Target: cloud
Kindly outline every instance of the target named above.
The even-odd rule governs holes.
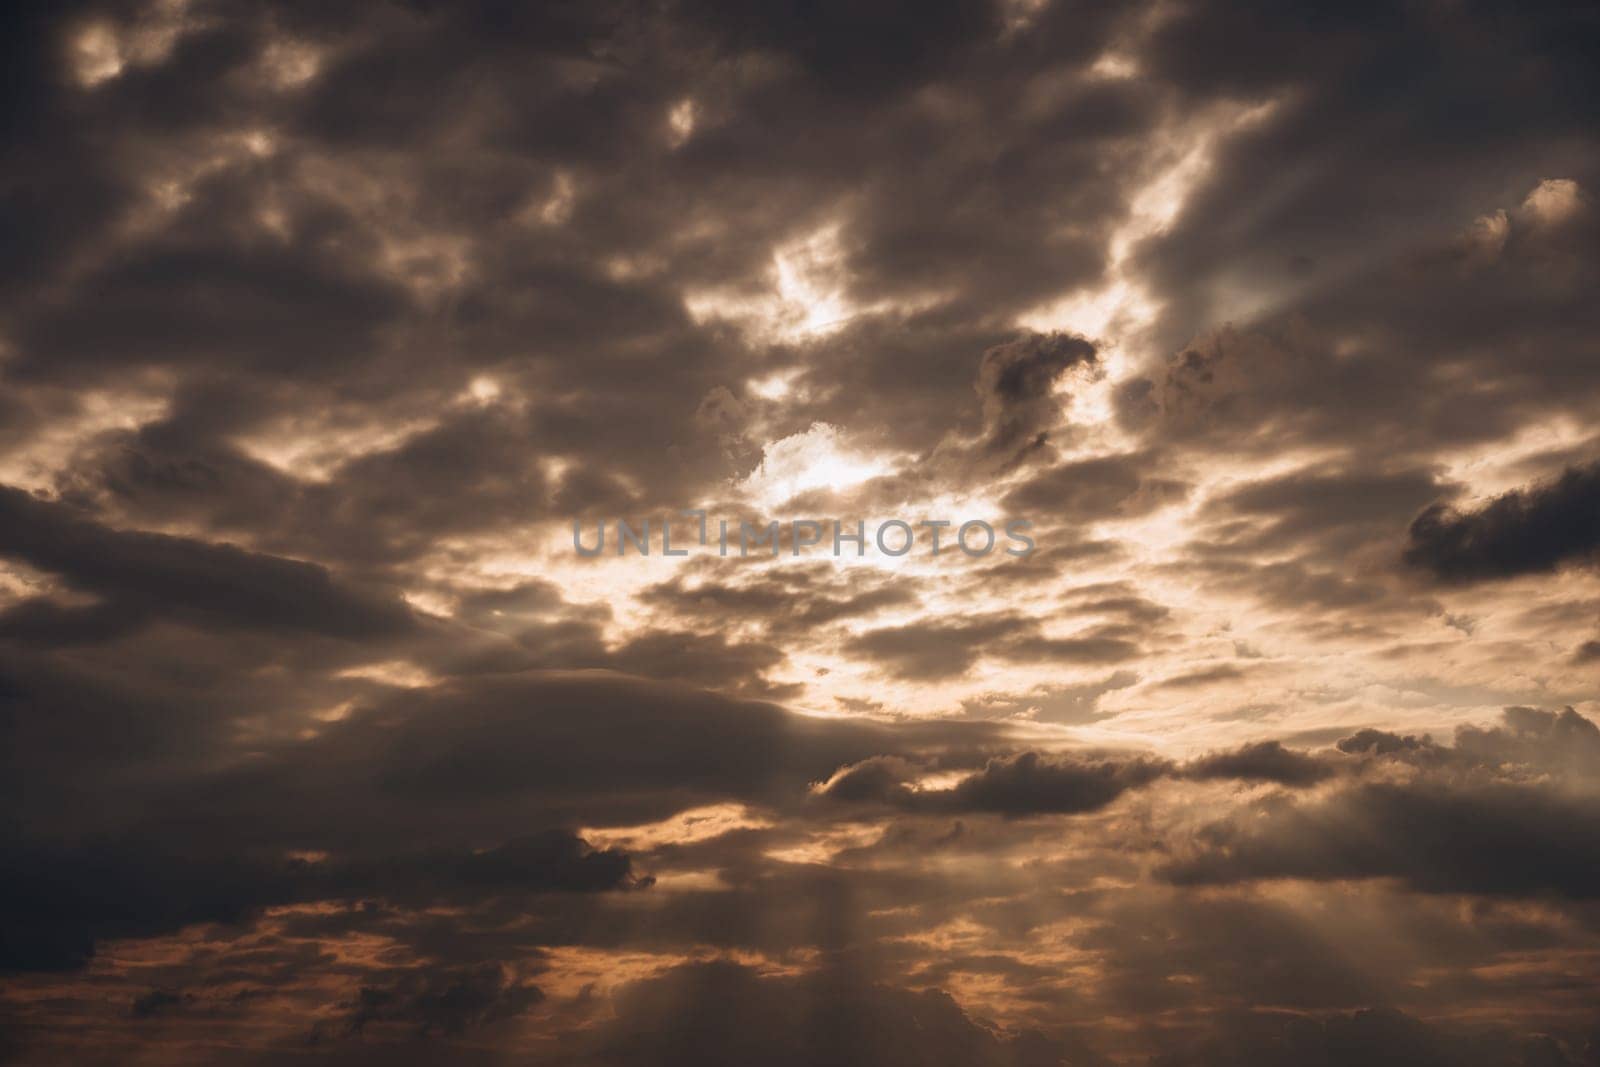
[[[1183,885],[1210,885],[1283,878],[1322,881],[1393,878],[1420,892],[1522,897],[1549,893],[1585,901],[1600,895],[1600,835],[1592,790],[1572,787],[1592,781],[1600,762],[1600,727],[1569,709],[1557,714],[1530,708],[1509,708],[1502,728],[1461,728],[1452,749],[1438,749],[1417,740],[1368,730],[1339,745],[1343,751],[1412,762],[1425,773],[1411,780],[1355,782],[1327,796],[1301,801],[1272,797],[1200,830],[1191,846],[1165,866],[1164,877]]]
[[[1062,464],[1038,473],[1008,492],[1001,502],[1012,513],[1067,523],[1084,523],[1098,520],[1137,517],[1182,500],[1190,489],[1185,483],[1152,473],[1157,462],[1150,454],[1136,454],[1105,456]]]
[[[1595,545],[1587,540],[1600,394],[1593,14],[1574,5],[1089,4],[1024,0],[329,5],[15,2],[0,45],[0,691],[0,946],[13,971],[0,998],[0,1058],[40,1064],[193,1058],[220,1047],[242,1063],[1150,1063],[1583,1063],[1594,1008]],[[569,520],[749,511],[755,462],[786,441],[805,490],[771,518],[1034,518],[1038,550],[1026,559],[573,559]],[[844,485],[802,447],[818,423],[874,477]]]
[[[4,859],[14,874],[0,894],[0,971],[17,972],[73,970],[87,965],[105,939],[148,938],[203,923],[248,924],[266,908],[300,903],[382,899],[417,906],[440,902],[474,905],[499,896],[599,892],[649,887],[650,879],[635,875],[629,856],[617,850],[597,850],[568,832],[552,831],[512,839],[480,853],[459,848],[417,852],[395,842],[380,852],[311,862],[241,847],[196,847],[197,842],[128,839],[63,846],[14,839],[3,842]]]
[[[1226,779],[1272,782],[1288,786],[1308,786],[1325,780],[1337,773],[1337,768],[1326,761],[1286,748],[1279,741],[1261,741],[1247,744],[1233,751],[1211,753],[1192,762],[1186,767],[1186,774],[1198,780]]]
[[[1405,561],[1448,582],[1470,582],[1549,572],[1564,564],[1588,564],[1600,548],[1600,464],[1568,469],[1553,483],[1510,491],[1475,509],[1463,512],[1444,504],[1433,504],[1413,521]]]
[[[1296,789],[1316,785],[1340,773],[1338,764],[1269,741],[1248,744],[1234,750],[1213,752],[1187,763],[1143,755],[1098,755],[1090,753],[1022,751],[991,757],[978,769],[946,787],[928,788],[914,785],[920,771],[916,762],[903,757],[879,756],[843,767],[813,789],[815,796],[843,804],[874,804],[931,814],[994,814],[1013,816],[1080,814],[1102,810],[1126,793],[1165,780],[1268,782]]]
[[[170,535],[110,529],[76,513],[62,503],[41,500],[16,489],[0,486],[0,553],[61,577],[78,590],[110,598],[113,607],[94,614],[35,603],[4,621],[11,629],[58,629],[63,637],[82,636],[98,622],[111,635],[123,626],[105,626],[108,621],[130,624],[140,615],[170,615],[202,623],[259,628],[286,628],[352,639],[393,637],[408,633],[418,624],[410,610],[397,596],[361,589],[337,579],[323,566]]]
[[[1039,620],[999,613],[955,622],[923,622],[868,630],[852,638],[846,647],[850,654],[877,662],[897,678],[930,681],[963,675],[985,656],[1013,661],[1100,664],[1121,662],[1137,656],[1138,646],[1118,632],[1105,633],[1092,629],[1070,637],[1052,637],[1041,633]]]
[[[827,1063],[850,1067],[887,1067],[940,1064],[1018,1067],[1063,1063],[1066,1048],[1036,1032],[1003,1037],[971,1020],[948,994],[932,990],[919,992],[876,985],[850,973],[822,973],[800,977],[762,976],[750,968],[716,963],[686,966],[624,989],[617,997],[617,1018],[601,1027],[593,1039],[594,1050],[579,1062],[597,1067],[669,1067],[746,1062],[792,1065]]]
[[[982,771],[963,780],[946,792],[932,794],[930,803],[946,806],[954,810],[1014,815],[1082,813],[1102,808],[1130,789],[1140,787],[1170,772],[1170,764],[1161,759],[1097,760],[1052,759],[1031,751],[1011,757],[991,760]]]
[[[984,452],[1011,462],[1042,446],[1060,417],[1058,403],[1052,396],[1053,388],[1071,367],[1096,364],[1095,346],[1080,337],[1060,334],[1033,335],[985,350],[975,386],[981,401],[985,429]]]
[[[346,1020],[350,1031],[358,1033],[383,1024],[401,1024],[412,1027],[419,1036],[435,1035],[460,1036],[468,1031],[521,1015],[545,998],[539,988],[508,976],[498,964],[486,964],[476,967],[405,972],[384,986],[362,986]]]
[[[1507,1033],[1503,1028],[1450,1027],[1430,1024],[1390,1008],[1370,1008],[1346,1014],[1313,1017],[1272,1015],[1236,1018],[1225,1036],[1206,1040],[1197,1047],[1164,1055],[1153,1061],[1153,1067],[1210,1067],[1244,1062],[1269,1067],[1310,1064],[1358,1062],[1379,1067],[1488,1067],[1496,1065],[1575,1067],[1592,1062],[1593,1049],[1565,1048],[1547,1035]]]

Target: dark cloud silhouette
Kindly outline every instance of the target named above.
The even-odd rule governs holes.
[[[37,602],[7,616],[6,625],[36,634],[54,627],[79,636],[114,617],[130,625],[138,615],[155,613],[173,615],[204,623],[252,627],[284,627],[351,639],[391,637],[409,632],[416,624],[412,611],[396,596],[362,590],[337,580],[322,566],[169,535],[114,530],[72,512],[66,505],[38,499],[8,486],[0,489],[0,553],[57,574],[77,590],[111,598],[113,607],[95,616]]]
[[[991,760],[981,772],[963,780],[951,789],[945,803],[958,810],[1015,815],[1077,813],[1104,807],[1129,789],[1141,786],[1169,772],[1171,766],[1161,759],[1137,758],[1125,761],[1054,760],[1029,751],[1010,758]]]
[[[1600,545],[1600,463],[1568,470],[1550,484],[1509,492],[1472,511],[1459,512],[1443,504],[1434,504],[1415,519],[1410,528],[1405,561],[1446,581],[1465,582],[1550,572],[1563,564],[1591,562]]]
[[[1172,763],[1147,757],[1092,757],[1027,751],[991,759],[980,769],[947,788],[915,789],[908,784],[916,768],[902,759],[879,757],[842,768],[817,788],[817,796],[845,804],[885,804],[909,810],[931,813],[978,813],[1014,816],[1077,814],[1101,810],[1130,789],[1136,789],[1172,773]]]
[[[1337,773],[1336,768],[1323,760],[1286,748],[1278,741],[1263,741],[1247,744],[1233,751],[1210,753],[1190,763],[1185,770],[1188,775],[1199,780],[1224,779],[1273,782],[1290,786],[1304,786],[1323,781]]]
[[[16,874],[5,886],[0,922],[0,970],[11,972],[68,970],[82,967],[94,956],[98,942],[111,938],[147,937],[201,923],[246,924],[264,908],[301,902],[382,898],[418,906],[436,902],[473,903],[498,896],[596,892],[648,887],[651,879],[636,875],[627,854],[614,850],[595,850],[569,832],[555,831],[512,839],[481,853],[447,848],[419,854],[397,843],[388,853],[320,862],[273,856],[261,850],[197,849],[192,841],[185,853],[162,841],[106,840],[70,847],[19,841],[5,843],[5,861]],[[158,1000],[152,1010],[171,1006]]]
[[[1087,813],[1103,809],[1127,792],[1166,779],[1184,778],[1196,781],[1270,782],[1293,788],[1311,787],[1340,773],[1338,765],[1269,741],[1249,744],[1232,751],[1213,752],[1185,764],[1154,757],[1135,755],[1096,756],[1091,754],[1026,751],[991,758],[979,769],[945,788],[914,788],[920,768],[906,757],[880,756],[842,767],[814,789],[816,796],[844,804],[880,804],[923,813],[983,813],[1016,816]]]
[[[982,355],[975,387],[981,400],[986,437],[983,446],[986,452],[1013,460],[1043,445],[1059,415],[1050,394],[1053,386],[1072,366],[1093,365],[1097,356],[1093,345],[1079,337],[1054,334],[1036,335],[991,348]]]

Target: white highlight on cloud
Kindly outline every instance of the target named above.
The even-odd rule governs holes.
[[[314,415],[286,416],[261,429],[234,439],[235,445],[248,456],[298,480],[312,482],[326,482],[343,465],[361,457],[398,448],[409,438],[437,427],[438,418],[420,417],[401,420],[386,420],[370,416],[342,413],[322,416]]]
[[[668,120],[671,147],[678,148],[691,138],[695,128],[697,115],[695,103],[692,99],[686,98],[673,106],[669,111]]]
[[[776,506],[805,491],[826,488],[837,489],[846,488],[888,473],[892,468],[887,461],[851,449],[845,442],[839,427],[818,421],[806,430],[767,444],[763,450],[763,459],[756,469],[738,484],[739,489],[767,506]]]
[[[1135,245],[1170,228],[1188,198],[1210,170],[1217,148],[1227,136],[1264,121],[1275,107],[1273,101],[1252,106],[1235,106],[1224,111],[1213,120],[1175,134],[1165,163],[1130,199],[1128,217],[1111,237],[1105,280],[1098,288],[1078,291],[1022,316],[1018,325],[1041,332],[1068,331],[1101,341],[1134,335],[1153,321],[1159,309],[1149,295],[1142,280],[1134,276],[1126,263]]]
[[[287,38],[273,40],[263,51],[259,66],[262,75],[268,84],[277,90],[284,91],[298,88],[310,82],[319,72],[323,64],[324,56],[321,50],[309,43]]]
[[[841,238],[842,224],[836,221],[823,225],[775,248],[767,276],[768,290],[752,294],[743,289],[719,288],[686,293],[685,306],[697,321],[721,319],[737,323],[758,339],[790,343],[822,338],[844,327],[855,315],[880,309],[884,305],[858,306],[847,297],[845,254]]]
[[[801,372],[796,368],[771,374],[764,377],[748,381],[745,386],[748,392],[763,399],[775,401],[782,400],[790,395]]]
[[[1466,237],[1469,257],[1473,262],[1488,262],[1498,258],[1510,235],[1510,220],[1505,210],[1498,210],[1492,213],[1480,216],[1475,220]]]
[[[160,381],[147,381],[114,389],[88,390],[74,397],[49,397],[42,406],[39,426],[13,450],[0,450],[0,483],[29,490],[53,489],[58,476],[70,468],[77,453],[106,435],[132,430],[163,417],[169,406],[166,387]]]
[[[117,77],[129,66],[151,66],[166,60],[180,36],[197,25],[188,12],[188,0],[158,0],[136,21],[130,24],[119,24],[111,20],[99,18],[82,23],[68,42],[66,61],[75,80],[83,89],[93,89]]]
[[[1578,214],[1582,206],[1579,184],[1572,179],[1545,179],[1525,198],[1522,207],[1537,222],[1547,225],[1554,225],[1566,222]]]
[[[571,216],[575,200],[575,187],[570,175],[563,172],[556,175],[552,184],[552,190],[549,196],[531,207],[529,214],[530,219],[549,226],[564,224]]]

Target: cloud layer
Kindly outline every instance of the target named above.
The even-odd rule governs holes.
[[[18,1064],[379,1063],[1006,1065],[1417,1064],[1594,1067],[1600,951],[1600,574],[1600,354],[1596,16],[1571,5],[1093,4],[1040,0],[317,5],[219,0],[13,4],[0,53],[0,1058]],[[910,523],[918,552],[805,546],[792,523]],[[572,529],[623,520],[655,530],[650,555],[573,552]],[[955,543],[964,522],[1027,521],[1032,553],[971,556]],[[716,551],[721,522],[788,531],[748,559]]]

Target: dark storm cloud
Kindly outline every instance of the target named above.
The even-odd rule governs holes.
[[[555,407],[520,410],[463,405],[439,398],[406,400],[389,414],[417,425],[403,440],[352,456],[331,448],[332,470],[325,481],[306,480],[254,458],[220,436],[266,418],[259,395],[241,397],[239,388],[196,384],[180,395],[168,415],[131,433],[105,435],[83,457],[65,486],[66,495],[133,521],[169,521],[179,515],[222,536],[248,537],[261,547],[290,554],[306,554],[368,568],[401,564],[429,551],[442,538],[490,533],[548,518],[556,508],[565,516],[603,507],[624,510],[638,501],[608,474],[602,457],[550,479],[541,463],[556,450],[567,454],[593,435],[608,436],[597,427]],[[359,427],[365,422],[360,406],[337,413]],[[618,455],[626,455],[630,442],[618,440]],[[610,447],[595,441],[596,454]]]
[[[1523,896],[1547,893],[1586,901],[1600,895],[1600,824],[1589,784],[1600,769],[1600,727],[1569,709],[1559,714],[1530,708],[1510,708],[1503,728],[1463,728],[1448,751],[1379,732],[1366,732],[1340,745],[1343,750],[1416,763],[1425,773],[1415,780],[1363,782],[1312,801],[1265,800],[1246,812],[1201,830],[1191,851],[1166,865],[1165,876],[1182,885],[1201,885],[1276,878],[1327,880],[1393,878],[1421,892]]]
[[[803,801],[810,783],[825,779],[839,767],[884,754],[903,754],[973,767],[1006,742],[1007,730],[996,724],[936,721],[890,725],[850,719],[819,719],[682,685],[593,671],[474,676],[392,695],[325,726],[314,739],[286,742],[261,757],[150,797],[150,826],[222,834],[238,844],[361,855],[367,849],[413,849],[467,840],[504,841],[529,825],[614,825],[658,820],[695,806],[730,801],[790,810]],[[198,822],[187,814],[200,797],[210,814]]]
[[[1410,525],[1406,562],[1449,582],[1467,582],[1550,572],[1564,564],[1591,564],[1600,550],[1600,462],[1568,470],[1552,483],[1511,491],[1473,510],[1459,511],[1444,504],[1431,505]]]
[[[12,840],[2,845],[7,869],[13,872],[0,896],[0,970],[15,972],[68,970],[81,967],[93,957],[98,943],[110,938],[149,937],[201,923],[246,924],[266,907],[316,901],[385,899],[415,906],[444,902],[477,906],[498,896],[596,892],[649,887],[649,879],[635,876],[629,856],[616,850],[596,850],[568,832],[552,831],[512,839],[482,853],[446,848],[429,853],[407,852],[401,844],[388,855],[314,863],[208,844],[203,850],[190,843],[183,852],[162,841],[106,840],[67,847]]]
[[[249,367],[277,368],[309,375],[328,372],[345,359],[368,359],[378,346],[378,330],[403,314],[407,298],[397,283],[356,272],[322,253],[317,245],[351,240],[348,234],[317,232],[306,235],[307,248],[178,247],[145,249],[140,256],[119,262],[72,292],[72,303],[58,309],[40,309],[18,340],[31,359],[13,373],[59,375],[80,362],[123,369],[136,360],[177,364],[217,358]],[[303,365],[284,367],[286,357]],[[85,306],[95,307],[93,316],[82,313]]]
[[[197,729],[206,719],[117,696],[128,715],[91,691],[76,699],[57,678],[7,683],[7,721],[22,755],[70,770],[63,781],[18,768],[36,810],[97,764],[136,768],[154,752],[166,757],[169,780],[129,784],[115,813],[82,811],[52,814],[90,836],[116,828],[119,843],[71,845],[24,839],[8,845],[5,938],[8,968],[34,970],[79,967],[102,938],[156,936],[198,922],[245,923],[267,906],[330,900],[385,899],[414,909],[441,901],[472,909],[504,896],[648,885],[622,852],[590,849],[568,833],[526,837],[528,826],[571,820],[637,821],[724,799],[791,807],[836,767],[900,748],[972,762],[1003,735],[979,724],[878,726],[807,719],[768,705],[732,701],[703,691],[594,673],[466,680],[396,697],[325,728],[316,739],[283,744],[265,755],[216,772],[182,771],[171,756],[218,739]],[[115,735],[49,739],[17,714],[46,714],[51,702],[99,707],[118,722]],[[327,852],[328,859],[308,863],[284,858],[293,852]],[[142,743],[124,721],[153,734]],[[106,751],[91,761],[96,737]]]
[[[395,595],[365,590],[340,582],[323,566],[170,535],[110,529],[59,503],[40,499],[16,489],[0,486],[0,553],[61,577],[76,590],[109,599],[126,623],[144,614],[161,614],[221,625],[292,629],[353,639],[373,639],[403,635],[417,624],[409,608]],[[109,622],[107,614],[90,615],[34,602],[8,614],[5,621],[10,630],[32,623],[62,630],[61,636],[84,636],[86,627]]]
[[[296,9],[238,10],[183,26],[167,57],[134,62],[88,93],[68,89],[60,72],[41,72],[40,108],[73,110],[105,147],[105,169],[166,175],[216,137],[258,130],[273,138],[270,152],[234,158],[201,174],[159,225],[101,237],[71,279],[15,321],[12,378],[113,382],[137,365],[158,365],[179,376],[179,392],[228,373],[239,396],[232,419],[151,445],[93,456],[75,475],[112,492],[114,509],[165,519],[175,507],[234,536],[262,537],[275,552],[369,559],[411,556],[432,538],[530,518],[548,501],[565,513],[623,499],[619,471],[667,501],[726,472],[712,443],[685,434],[684,419],[714,387],[739,386],[743,344],[687,320],[680,285],[723,284],[762,275],[774,244],[843,211],[852,237],[845,250],[860,299],[931,292],[998,316],[998,300],[1045,294],[1096,268],[1101,253],[1089,236],[1055,239],[1067,217],[1104,227],[1122,206],[1113,176],[1084,165],[1092,153],[1134,151],[1153,117],[1146,90],[1132,83],[1072,89],[1014,119],[1030,71],[1079,71],[1113,27],[1111,13],[1042,13],[1031,36],[1009,37],[987,4],[914,33],[885,33],[893,14],[814,11],[755,17],[724,11],[628,17],[600,8],[511,17],[464,5],[320,18]],[[485,368],[510,385],[578,398],[536,415],[536,430],[510,430],[463,418],[345,468],[320,492],[240,457],[225,438],[308,406],[335,403],[378,419],[427,410]],[[976,355],[1016,331],[931,311],[914,322],[889,313],[878,336],[806,353],[827,401],[793,418],[880,423],[849,408],[865,397],[920,396],[918,417],[905,402],[896,432],[930,445],[947,432],[951,399],[968,390]],[[305,88],[273,89],[264,73],[287,42],[319,50],[321,67]],[[832,31],[861,25],[915,59],[896,69],[843,48]],[[963,83],[977,113],[931,111],[904,95],[933,79]],[[1012,432],[1046,416],[1040,399],[1010,391],[986,400]],[[544,486],[529,449],[583,456],[558,485]],[[834,123],[843,70],[872,76],[843,95],[871,107],[858,123]],[[418,281],[453,277],[452,255],[466,257],[443,322]],[[694,136],[674,149],[665,114],[691,95],[698,110]],[[571,202],[559,227],[516,223],[565,188]],[[34,44],[59,57],[79,22],[40,23]],[[975,198],[958,213],[943,210],[978,178],[1008,186],[1003,199]],[[712,49],[727,64],[681,64],[652,40]],[[367,156],[450,136],[449,153]],[[397,266],[388,225],[399,221],[417,250]],[[1042,372],[1065,339],[1025,340]],[[144,12],[112,18],[117,33],[150,32]],[[1095,137],[1037,139],[1038,122]],[[640,389],[632,396],[597,388],[622,373]],[[660,264],[623,279],[612,266],[620,259]],[[142,187],[122,194],[123,212],[148,210]],[[464,107],[478,108],[480,123],[455,122]],[[50,184],[26,185],[48,207]],[[899,372],[911,351],[924,372]],[[1063,197],[1063,173],[1080,188]]]
[[[1449,609],[1396,573],[1409,524],[1479,449],[1517,482],[1570,474],[1470,511],[1431,511],[1410,528],[1411,565],[1457,584],[1594,562],[1591,417],[1599,402],[1595,15],[1573,6],[1190,4],[782,2],[143,5],[112,1],[12,7],[0,47],[0,465],[39,494],[0,488],[0,779],[0,946],[25,977],[0,998],[0,1052],[41,1064],[229,1056],[280,1062],[1012,1064],[1106,1063],[1070,1038],[1080,1024],[1120,1062],[1578,1065],[1592,1059],[1570,1021],[1591,999],[1600,731],[1579,712],[1517,708],[1446,743],[1383,727],[1541,697],[1593,710],[1573,671],[1594,657],[1588,595]],[[557,517],[661,511],[724,495],[772,443],[821,423],[905,468],[806,506],[897,508],[956,489],[984,489],[1049,530],[1033,557],[933,578],[793,566],[680,571],[635,597],[541,566],[535,538]],[[1326,751],[1298,751],[1230,719],[1193,719],[1194,759],[1059,748],[1116,702],[1136,731],[1177,704],[1222,699],[1250,668],[1244,633],[1273,650],[1248,683],[1295,679],[1275,735],[1301,712],[1372,723]],[[1363,696],[1399,691],[1405,710],[1350,710],[1293,640],[1419,648],[1442,617],[1464,638],[1411,677],[1356,671]],[[775,681],[840,651],[900,681],[949,684],[930,704]],[[1199,528],[1169,554],[1093,530],[1193,499]],[[1069,309],[1106,291],[1155,316],[1081,338]],[[1078,423],[1073,382],[1135,372],[1113,387],[1118,428]],[[1517,1024],[1470,1033],[1371,1008]],[[837,704],[853,716],[809,716],[751,696]],[[1239,632],[1208,627],[1217,601],[1239,606]],[[614,975],[665,967],[611,999]]]
[[[6,90],[0,97],[0,155],[9,179],[0,195],[0,223],[6,238],[0,245],[0,296],[8,305],[43,280],[48,279],[86,245],[93,243],[132,196],[128,181],[109,166],[86,129],[70,121],[76,100],[60,69],[60,32],[67,5],[23,2],[8,11],[3,60],[8,76]]]

